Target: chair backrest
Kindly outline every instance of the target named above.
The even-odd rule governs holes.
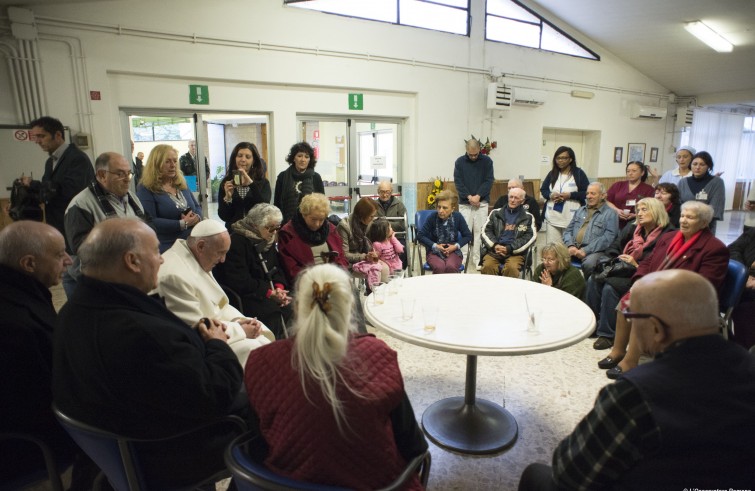
[[[55,407],[53,409],[56,417],[63,427],[84,452],[94,461],[107,477],[113,487],[118,491],[143,489],[134,466],[126,443],[121,441],[118,436],[78,421],[66,415]]]
[[[310,491],[346,491],[346,488],[336,486],[308,483],[282,476],[271,471],[264,464],[267,448],[263,439],[255,432],[250,432],[236,438],[228,447],[225,454],[226,464],[232,474],[234,483],[239,491],[286,491],[291,489]],[[400,475],[388,486],[377,491],[391,491],[400,489],[414,475],[418,473],[424,488],[428,480],[431,463],[431,457],[428,451],[411,461]]]
[[[728,264],[727,273],[722,288],[720,300],[720,311],[725,314],[733,309],[739,302],[745,287],[748,275],[747,269],[742,263],[730,259]]]

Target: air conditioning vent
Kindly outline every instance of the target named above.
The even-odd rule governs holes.
[[[509,110],[511,106],[511,88],[502,84],[490,83],[487,89],[487,109],[496,110]]]
[[[536,107],[544,104],[547,98],[547,92],[539,90],[520,88],[513,88],[512,103],[515,104]]]
[[[630,117],[633,119],[660,120],[666,119],[667,109],[653,106],[646,106],[635,103],[632,103],[630,111]]]
[[[675,127],[680,128],[691,127],[693,122],[694,108],[692,107],[679,107],[676,112],[676,116]]]

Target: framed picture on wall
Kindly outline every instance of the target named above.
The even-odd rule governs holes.
[[[658,154],[659,148],[657,147],[651,147],[649,159],[649,162],[653,163],[657,162],[658,158]]]
[[[613,162],[616,163],[622,163],[623,159],[623,147],[614,147],[614,158]]]
[[[645,143],[629,143],[627,153],[627,163],[635,161],[644,163],[644,160],[646,145]]]

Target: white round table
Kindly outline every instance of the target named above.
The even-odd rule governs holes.
[[[470,454],[495,453],[509,446],[516,440],[518,429],[515,418],[500,405],[476,397],[477,355],[497,356],[533,354],[560,349],[581,341],[595,330],[595,317],[587,305],[573,296],[556,289],[520,279],[474,274],[444,274],[404,278],[394,294],[386,294],[384,303],[376,305],[371,295],[365,302],[365,316],[376,328],[409,343],[437,350],[467,355],[465,396],[444,399],[431,405],[423,414],[422,425],[429,438],[442,447]],[[423,307],[428,304],[438,306],[436,331],[428,333],[424,330]],[[413,297],[415,301],[413,319],[402,320],[401,297]],[[529,321],[534,313],[535,326]]]

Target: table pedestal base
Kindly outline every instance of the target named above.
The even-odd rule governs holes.
[[[501,451],[514,443],[518,434],[518,426],[514,417],[503,407],[487,400],[477,399],[471,404],[465,403],[465,397],[453,397],[438,401],[427,408],[422,417],[422,425],[425,432],[432,441],[438,445],[448,449],[470,454],[489,454]]]

